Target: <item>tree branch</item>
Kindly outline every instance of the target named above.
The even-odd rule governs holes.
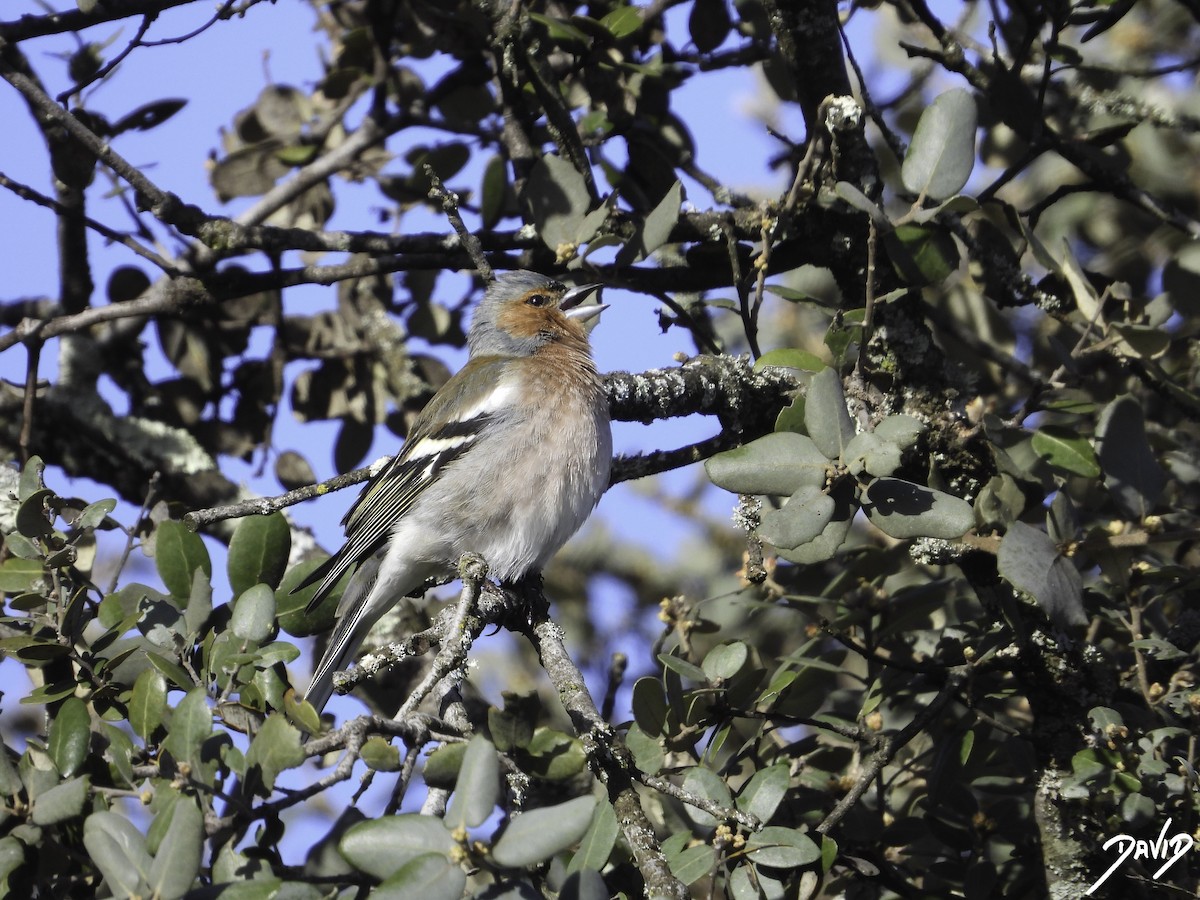
[[[136,16],[155,16],[166,10],[190,4],[196,0],[108,0],[92,5],[92,9],[86,12],[77,9],[40,16],[24,15],[15,21],[0,22],[0,40],[15,43],[32,38],[78,31],[99,24]]]
[[[123,245],[167,274],[174,276],[182,273],[175,264],[133,239],[130,235],[117,231],[87,216],[82,219],[87,226],[110,241]],[[11,179],[0,171],[0,187],[6,188],[19,197],[51,210],[61,217],[70,213],[60,202],[44,195],[30,187]]]
[[[548,617],[548,602],[539,590],[532,600],[536,605],[524,633],[533,645],[573,724],[577,735],[582,739],[590,762],[599,779],[605,784],[620,827],[645,883],[644,894],[648,897],[684,900],[688,897],[687,889],[671,872],[652,826],[643,809],[632,781],[633,762],[619,735],[602,718],[586,686],[585,679],[566,650],[561,629]]]
[[[614,420],[652,423],[660,419],[697,414],[717,415],[728,421],[769,422],[790,399],[790,394],[799,387],[792,370],[776,367],[753,370],[744,358],[726,357],[696,357],[678,368],[653,370],[638,374],[612,373],[603,378]],[[378,463],[270,498],[247,498],[231,505],[191,511],[183,519],[191,530],[201,530],[223,520],[251,515],[266,515],[310,499],[365,482],[377,468]],[[670,470],[704,459],[759,434],[753,431],[723,429],[718,436],[671,451],[658,451],[642,455],[616,457],[611,484]]]
[[[426,163],[423,170],[430,181],[429,197],[440,203],[452,227],[470,256],[475,268],[486,285],[494,280],[494,273],[484,254],[479,239],[466,228],[458,208],[459,198],[457,194],[446,189],[432,165]]]

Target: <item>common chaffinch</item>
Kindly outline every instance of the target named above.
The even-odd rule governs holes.
[[[606,305],[578,305],[600,285],[587,285],[569,290],[557,280],[529,271],[513,271],[492,281],[474,315],[468,337],[469,362],[434,395],[417,419],[400,453],[369,481],[343,521],[347,540],[338,552],[307,577],[302,587],[323,578],[308,607],[311,613],[347,570],[355,570],[338,606],[336,626],[305,697],[320,712],[331,695],[333,674],[344,667],[381,615],[432,577],[452,575],[463,552],[474,551],[487,561],[491,576],[510,583],[540,569],[586,520],[609,483],[612,444],[608,406],[583,324],[605,310]]]

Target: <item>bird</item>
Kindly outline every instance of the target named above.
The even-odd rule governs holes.
[[[400,600],[422,587],[431,578],[453,576],[462,553],[475,552],[486,560],[491,577],[510,584],[540,570],[587,519],[608,486],[613,449],[608,404],[584,324],[603,313],[607,304],[580,305],[602,286],[590,283],[570,289],[554,278],[519,269],[498,275],[488,286],[473,316],[467,339],[469,355],[466,365],[439,389],[415,421],[400,452],[368,482],[344,518],[345,544],[294,589],[320,582],[307,607],[311,614],[347,571],[354,571],[337,607],[335,627],[304,698],[320,713],[333,692],[333,675],[345,667],[376,622]]]

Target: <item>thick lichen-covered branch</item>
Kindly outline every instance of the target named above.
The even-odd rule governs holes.
[[[653,474],[703,460],[757,434],[743,431],[745,425],[771,423],[779,409],[786,404],[798,386],[794,370],[770,367],[754,370],[745,358],[708,356],[695,358],[676,368],[652,370],[641,373],[611,373],[604,378],[613,420],[649,423],[663,419],[696,414],[715,415],[725,424],[714,438],[674,450],[619,457],[614,461],[613,483]],[[270,498],[248,498],[229,505],[191,511],[184,520],[196,531],[223,520],[250,515],[266,515],[330,492],[365,482],[376,468],[372,465]]]

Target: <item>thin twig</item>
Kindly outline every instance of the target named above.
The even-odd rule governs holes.
[[[755,334],[758,334],[759,316],[765,295],[765,284],[770,263],[772,234],[776,223],[771,217],[764,213],[761,230],[761,249],[760,254],[754,261],[756,273],[755,295],[751,308],[751,325]]]
[[[23,401],[22,421],[18,444],[21,454],[22,466],[29,461],[32,436],[35,402],[37,387],[37,377],[41,352],[44,345],[42,340],[34,338],[27,342],[27,367]]]
[[[429,196],[440,203],[452,227],[458,236],[485,284],[495,280],[492,268],[484,255],[479,239],[466,228],[458,209],[459,198],[457,194],[446,189],[430,163],[425,163],[423,167],[426,175],[430,180]]]
[[[144,15],[135,35],[115,57],[84,80],[79,82],[56,96],[58,102],[64,104],[73,96],[80,93],[90,85],[103,79],[125,60],[133,50],[140,46],[144,46],[141,40],[158,16],[158,11],[152,11]]]
[[[855,75],[863,107],[872,121],[879,130],[888,146],[897,159],[903,159],[905,154],[904,142],[890,128],[879,107],[872,98],[867,80],[855,55],[844,23],[839,20],[838,31],[847,59]],[[825,116],[821,116],[822,122]]]
[[[753,321],[748,288],[745,283],[738,253],[738,244],[729,218],[721,218],[721,229],[725,239],[730,265],[733,285],[738,294],[740,315],[743,323],[743,327],[752,356],[756,359],[761,355],[755,325]]]
[[[236,8],[236,0],[227,0],[207,21],[188,32],[168,38],[144,42],[143,47],[154,47],[185,43],[205,32],[218,22],[229,18],[233,15],[243,16],[252,7],[262,2],[269,2],[269,0],[242,0],[241,8]]]
[[[875,301],[875,279],[877,230],[874,217],[868,217],[867,262],[865,280],[865,309],[864,313],[861,350],[856,361],[856,367],[861,375],[874,325]]]
[[[187,302],[180,298],[189,297],[188,285],[197,283],[185,279],[172,282],[159,282],[148,292],[133,300],[89,308],[77,313],[58,317],[45,321],[25,319],[9,332],[0,336],[0,353],[20,343],[35,340],[45,341],[62,334],[74,333],[104,322],[140,316],[151,316],[177,310]]]
[[[395,785],[383,812],[384,817],[395,815],[402,804],[422,749],[414,744],[408,748]]]
[[[620,455],[614,458],[610,478],[610,486],[627,481],[673,470],[705,460],[718,453],[739,445],[745,439],[738,435],[723,431],[713,437],[672,450],[662,450],[633,455]]]
[[[968,667],[962,666],[949,670],[944,684],[932,701],[918,712],[905,728],[895,735],[883,738],[879,747],[871,755],[856,782],[815,829],[817,833],[828,834],[840,822],[859,800],[885,766],[890,763],[896,754],[931,723],[954,697],[962,683],[966,680]]]
[[[252,229],[257,227],[271,215],[318,183],[347,168],[349,164],[367,150],[381,143],[410,122],[406,116],[397,115],[382,121],[368,115],[342,143],[327,152],[321,154],[294,174],[289,180],[275,186],[232,220],[237,225]],[[283,229],[289,231],[307,233],[305,229]],[[354,95],[348,95],[347,100],[352,101]],[[221,221],[216,216],[212,221]]]
[[[161,220],[174,222],[178,220],[189,218],[188,211],[176,196],[161,189],[138,169],[113,150],[108,142],[98,136],[46,94],[35,81],[11,66],[0,57],[0,77],[9,82],[39,115],[61,127],[80,144],[87,149],[101,162],[116,172],[140,194],[155,216]],[[8,42],[0,37],[0,51],[8,47]],[[192,212],[198,216],[199,211],[192,207]]]
[[[702,329],[701,324],[708,325],[706,321],[700,320],[673,298],[664,292],[654,291],[652,295],[675,314],[677,318],[693,337],[697,345],[697,349],[704,353],[718,355],[723,353],[724,349],[719,342],[719,338],[710,327]]]
[[[745,813],[732,807],[726,807],[707,798],[693,794],[664,779],[636,770],[635,777],[646,786],[698,809],[721,821],[734,821],[751,832],[761,830],[763,823],[752,814]]]
[[[1152,708],[1155,704],[1155,699],[1152,691],[1148,674],[1145,653],[1133,643],[1142,640],[1144,636],[1142,624],[1142,608],[1139,600],[1131,598],[1129,602],[1129,610],[1130,614],[1127,626],[1133,646],[1138,687],[1148,706]]]
[[[544,51],[537,50],[527,44],[522,47],[525,67],[531,85],[544,113],[548,129],[563,158],[569,161],[583,179],[592,204],[597,204],[599,197],[594,176],[574,118],[564,102],[561,88],[544,56]]]
[[[611,721],[614,711],[617,693],[623,683],[628,664],[628,658],[625,653],[615,652],[611,656],[608,674],[607,687],[601,709],[601,717],[606,721]]]
[[[154,472],[151,477],[148,484],[146,494],[138,514],[128,531],[126,543],[113,573],[106,593],[110,594],[116,591],[120,575],[132,552],[140,526],[155,498],[158,485],[161,477],[159,472]]]
[[[295,489],[273,497],[250,498],[232,504],[189,512],[183,518],[184,523],[191,531],[199,531],[219,521],[253,515],[267,515],[304,501],[368,481],[375,469],[385,461],[380,459],[376,464],[333,477],[325,481]]]
[[[412,715],[437,684],[446,676],[454,672],[459,681],[465,674],[464,666],[474,639],[482,630],[484,622],[474,615],[480,596],[482,585],[487,576],[487,565],[483,558],[475,554],[467,553],[459,561],[458,568],[463,586],[450,630],[442,647],[426,675],[393,717],[402,721]]]
[[[947,667],[933,659],[924,665],[895,659],[889,655],[885,656],[876,651],[861,645],[843,631],[835,628],[827,620],[823,619],[818,623],[822,631],[869,663],[876,663],[912,673],[940,677]]]
[[[112,242],[123,245],[170,276],[178,276],[183,274],[181,269],[174,263],[125,234],[109,227],[98,221],[86,216],[82,218],[85,225]],[[26,185],[13,180],[0,172],[0,187],[4,187],[19,197],[51,210],[58,215],[67,215],[69,211],[58,201],[41,193]]]
[[[429,716],[415,715],[402,721],[376,716],[362,716],[354,718],[339,728],[303,743],[301,750],[306,757],[320,757],[335,751],[343,752],[332,772],[301,789],[285,791],[283,797],[251,807],[247,801],[244,783],[240,781],[222,796],[228,804],[223,816],[213,816],[206,821],[206,829],[210,838],[220,842],[236,829],[243,829],[252,821],[274,816],[321,793],[332,785],[349,779],[366,740],[373,735],[401,736],[410,747],[420,748],[432,740],[450,736],[444,724]],[[160,778],[164,775],[157,766],[135,768],[135,775],[141,778]]]

